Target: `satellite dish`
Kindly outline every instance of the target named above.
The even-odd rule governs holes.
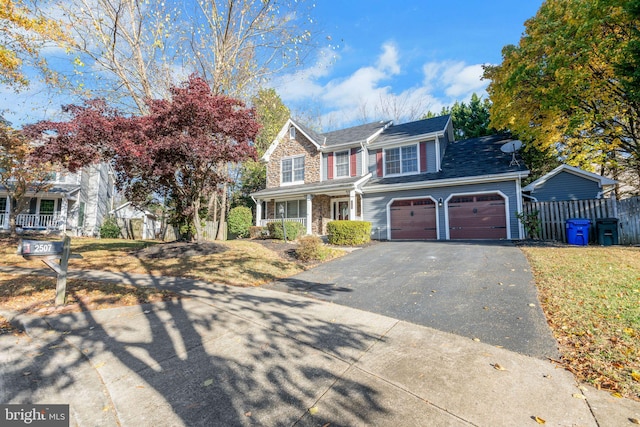
[[[518,140],[513,140],[503,144],[500,148],[502,152],[507,153],[514,153],[518,151],[522,146],[522,141]]]
[[[522,141],[518,140],[512,140],[500,146],[500,150],[504,153],[512,153],[512,159],[509,165],[510,166],[516,165],[521,166],[516,158],[516,152],[519,151],[522,146]]]

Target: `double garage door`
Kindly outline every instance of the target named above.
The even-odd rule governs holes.
[[[455,196],[448,201],[447,208],[449,223],[449,239],[502,239],[507,238],[505,199],[498,194],[483,194],[481,195]],[[410,200],[398,200],[393,202],[390,208],[391,239],[395,240],[410,239],[437,239],[436,204],[432,199],[423,198]]]

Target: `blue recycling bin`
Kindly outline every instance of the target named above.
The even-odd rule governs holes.
[[[573,245],[577,245],[584,246],[588,245],[589,239],[589,231],[591,220],[582,218],[576,218],[572,219],[566,219],[566,229],[567,243]]]

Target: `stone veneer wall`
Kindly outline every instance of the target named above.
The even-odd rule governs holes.
[[[326,235],[326,224],[331,221],[331,199],[329,196],[321,195],[316,195],[312,200],[312,233],[319,235]]]
[[[296,131],[296,139],[290,139],[288,131],[279,143],[277,147],[272,154],[267,165],[266,188],[275,188],[280,187],[281,173],[281,159],[287,157],[305,154],[305,176],[304,180],[305,184],[319,182],[321,178],[321,154],[313,143],[308,140],[300,131]]]

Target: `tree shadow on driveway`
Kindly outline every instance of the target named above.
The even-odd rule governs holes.
[[[258,289],[240,290],[192,281],[191,288],[182,283],[182,293],[199,297],[141,306],[90,312],[73,313],[45,318],[23,318],[33,339],[3,336],[0,342],[3,386],[0,390],[0,403],[70,403],[72,416],[79,424],[102,425],[292,425],[308,415],[308,411],[331,388],[355,391],[368,405],[367,411],[357,414],[362,424],[367,424],[376,416],[389,411],[375,390],[363,383],[345,377],[352,364],[385,333],[392,324],[368,325],[364,322],[343,322],[327,316],[318,302]],[[350,402],[344,398],[343,409],[351,411]],[[170,284],[157,282],[159,288],[171,289]]]

